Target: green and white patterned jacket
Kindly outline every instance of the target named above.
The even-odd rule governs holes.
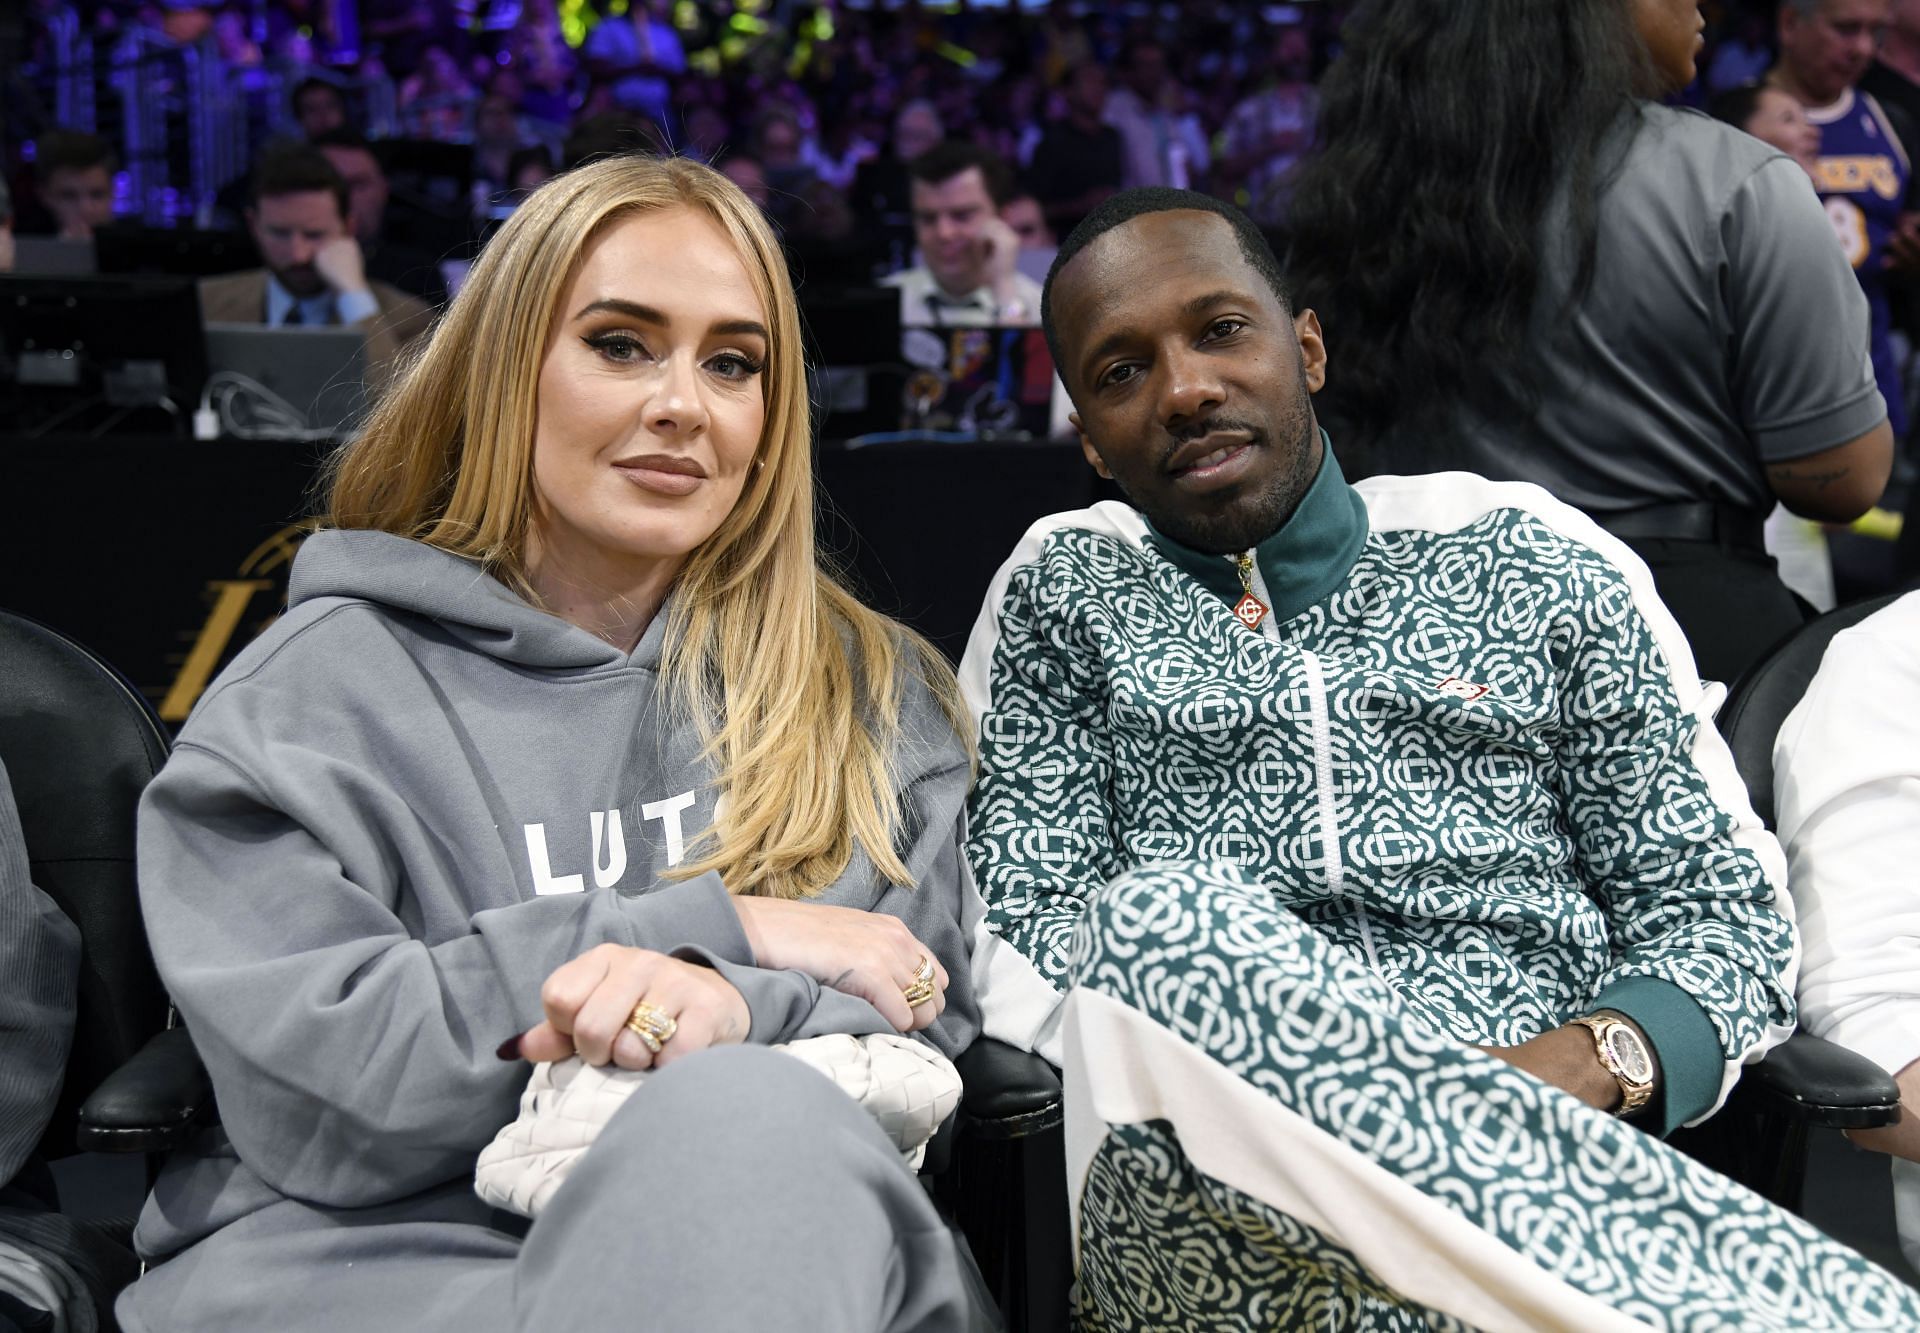
[[[1117,873],[1146,863],[1233,861],[1406,994],[1426,1020],[1466,1043],[1514,1044],[1600,1006],[1625,1011],[1647,1031],[1662,1062],[1665,1089],[1650,1118],[1660,1132],[1710,1113],[1748,1061],[1790,1033],[1798,947],[1778,844],[1758,821],[1711,717],[1721,691],[1698,681],[1688,647],[1638,559],[1586,517],[1533,486],[1456,473],[1346,483],[1329,448],[1320,474],[1288,524],[1255,552],[1255,592],[1274,612],[1254,631],[1232,614],[1242,592],[1234,560],[1177,547],[1126,505],[1109,502],[1036,522],[994,581],[962,666],[962,687],[980,725],[981,764],[967,849],[993,932],[1014,949],[984,950],[987,1032],[1058,1058],[1057,1006],[1074,928],[1090,896]]]

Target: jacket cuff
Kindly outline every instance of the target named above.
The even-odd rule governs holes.
[[[752,967],[756,961],[731,897],[717,872],[709,872],[682,882],[670,882],[641,895],[624,896],[621,901],[636,938],[627,941],[637,947],[656,947],[667,953],[680,946],[697,946],[717,959]],[[664,945],[649,945],[648,941],[664,939]]]
[[[749,1044],[768,1045],[829,1033],[879,1033],[893,1030],[865,1000],[824,987],[801,971],[773,970],[729,962],[704,949],[690,946],[673,951],[674,958],[711,967],[740,992],[749,1009],[750,1025],[745,1039]]]
[[[1605,986],[1594,1000],[1592,1009],[1612,1009],[1630,1018],[1644,1031],[1658,1058],[1662,1078],[1644,1115],[1645,1128],[1663,1138],[1675,1128],[1700,1117],[1711,1108],[1718,1096],[1727,1059],[1711,1022],[1701,1005],[1675,983],[1651,976],[1632,976]]]

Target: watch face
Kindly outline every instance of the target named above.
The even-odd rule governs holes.
[[[1634,1083],[1645,1083],[1651,1080],[1653,1073],[1650,1057],[1643,1044],[1632,1030],[1623,1026],[1615,1026],[1608,1032],[1607,1043],[1609,1050],[1623,1073]]]

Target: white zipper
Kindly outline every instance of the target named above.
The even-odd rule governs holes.
[[[1369,916],[1358,898],[1346,894],[1344,864],[1334,796],[1330,733],[1331,726],[1324,673],[1316,654],[1304,649],[1300,652],[1308,684],[1318,810],[1328,890],[1337,899],[1346,895],[1369,964],[1376,973],[1381,972]],[[1272,600],[1259,565],[1256,552],[1249,552],[1248,580],[1253,594],[1268,608],[1268,614],[1261,620],[1259,633],[1277,645],[1281,641]]]
[[[1302,649],[1301,656],[1308,687],[1319,819],[1327,886],[1333,898],[1347,896],[1369,965],[1378,975],[1381,971],[1370,921],[1364,905],[1357,898],[1346,894],[1343,856],[1335,806],[1330,737],[1330,715],[1323,669],[1316,654]]]

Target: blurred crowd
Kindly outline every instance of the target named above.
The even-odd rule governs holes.
[[[239,96],[254,97],[250,154],[279,138],[330,139],[363,207],[359,229],[374,236],[389,155],[386,145],[459,144],[471,243],[546,176],[603,151],[639,147],[714,160],[769,211],[795,251],[832,276],[857,280],[904,268],[914,248],[907,162],[944,139],[984,148],[1008,167],[993,202],[1027,247],[1046,249],[1106,194],[1136,184],[1192,185],[1241,204],[1265,227],[1284,221],[1288,171],[1312,143],[1318,75],[1337,54],[1343,0],[1271,5],[1222,0],[1172,5],[1057,0],[1043,8],[781,3],[777,0],[421,0],[409,5],[354,5],[351,0],[278,0],[274,3],[58,5],[31,6],[10,123],[19,137],[6,145],[19,230],[76,234],[113,212],[114,135],[103,125],[95,143],[60,134],[55,107],[30,104],[34,75],[46,86],[61,56],[61,30],[92,33],[95,51],[134,28],[213,52]],[[1767,10],[1708,5],[1710,45],[1696,99],[1755,78],[1769,59]],[[237,178],[193,207],[201,225],[238,226],[245,179]],[[398,239],[447,254],[460,246],[444,227],[415,225]],[[49,178],[91,152],[60,189]],[[441,294],[431,281],[411,284],[424,297]],[[54,152],[34,146],[52,131]]]

